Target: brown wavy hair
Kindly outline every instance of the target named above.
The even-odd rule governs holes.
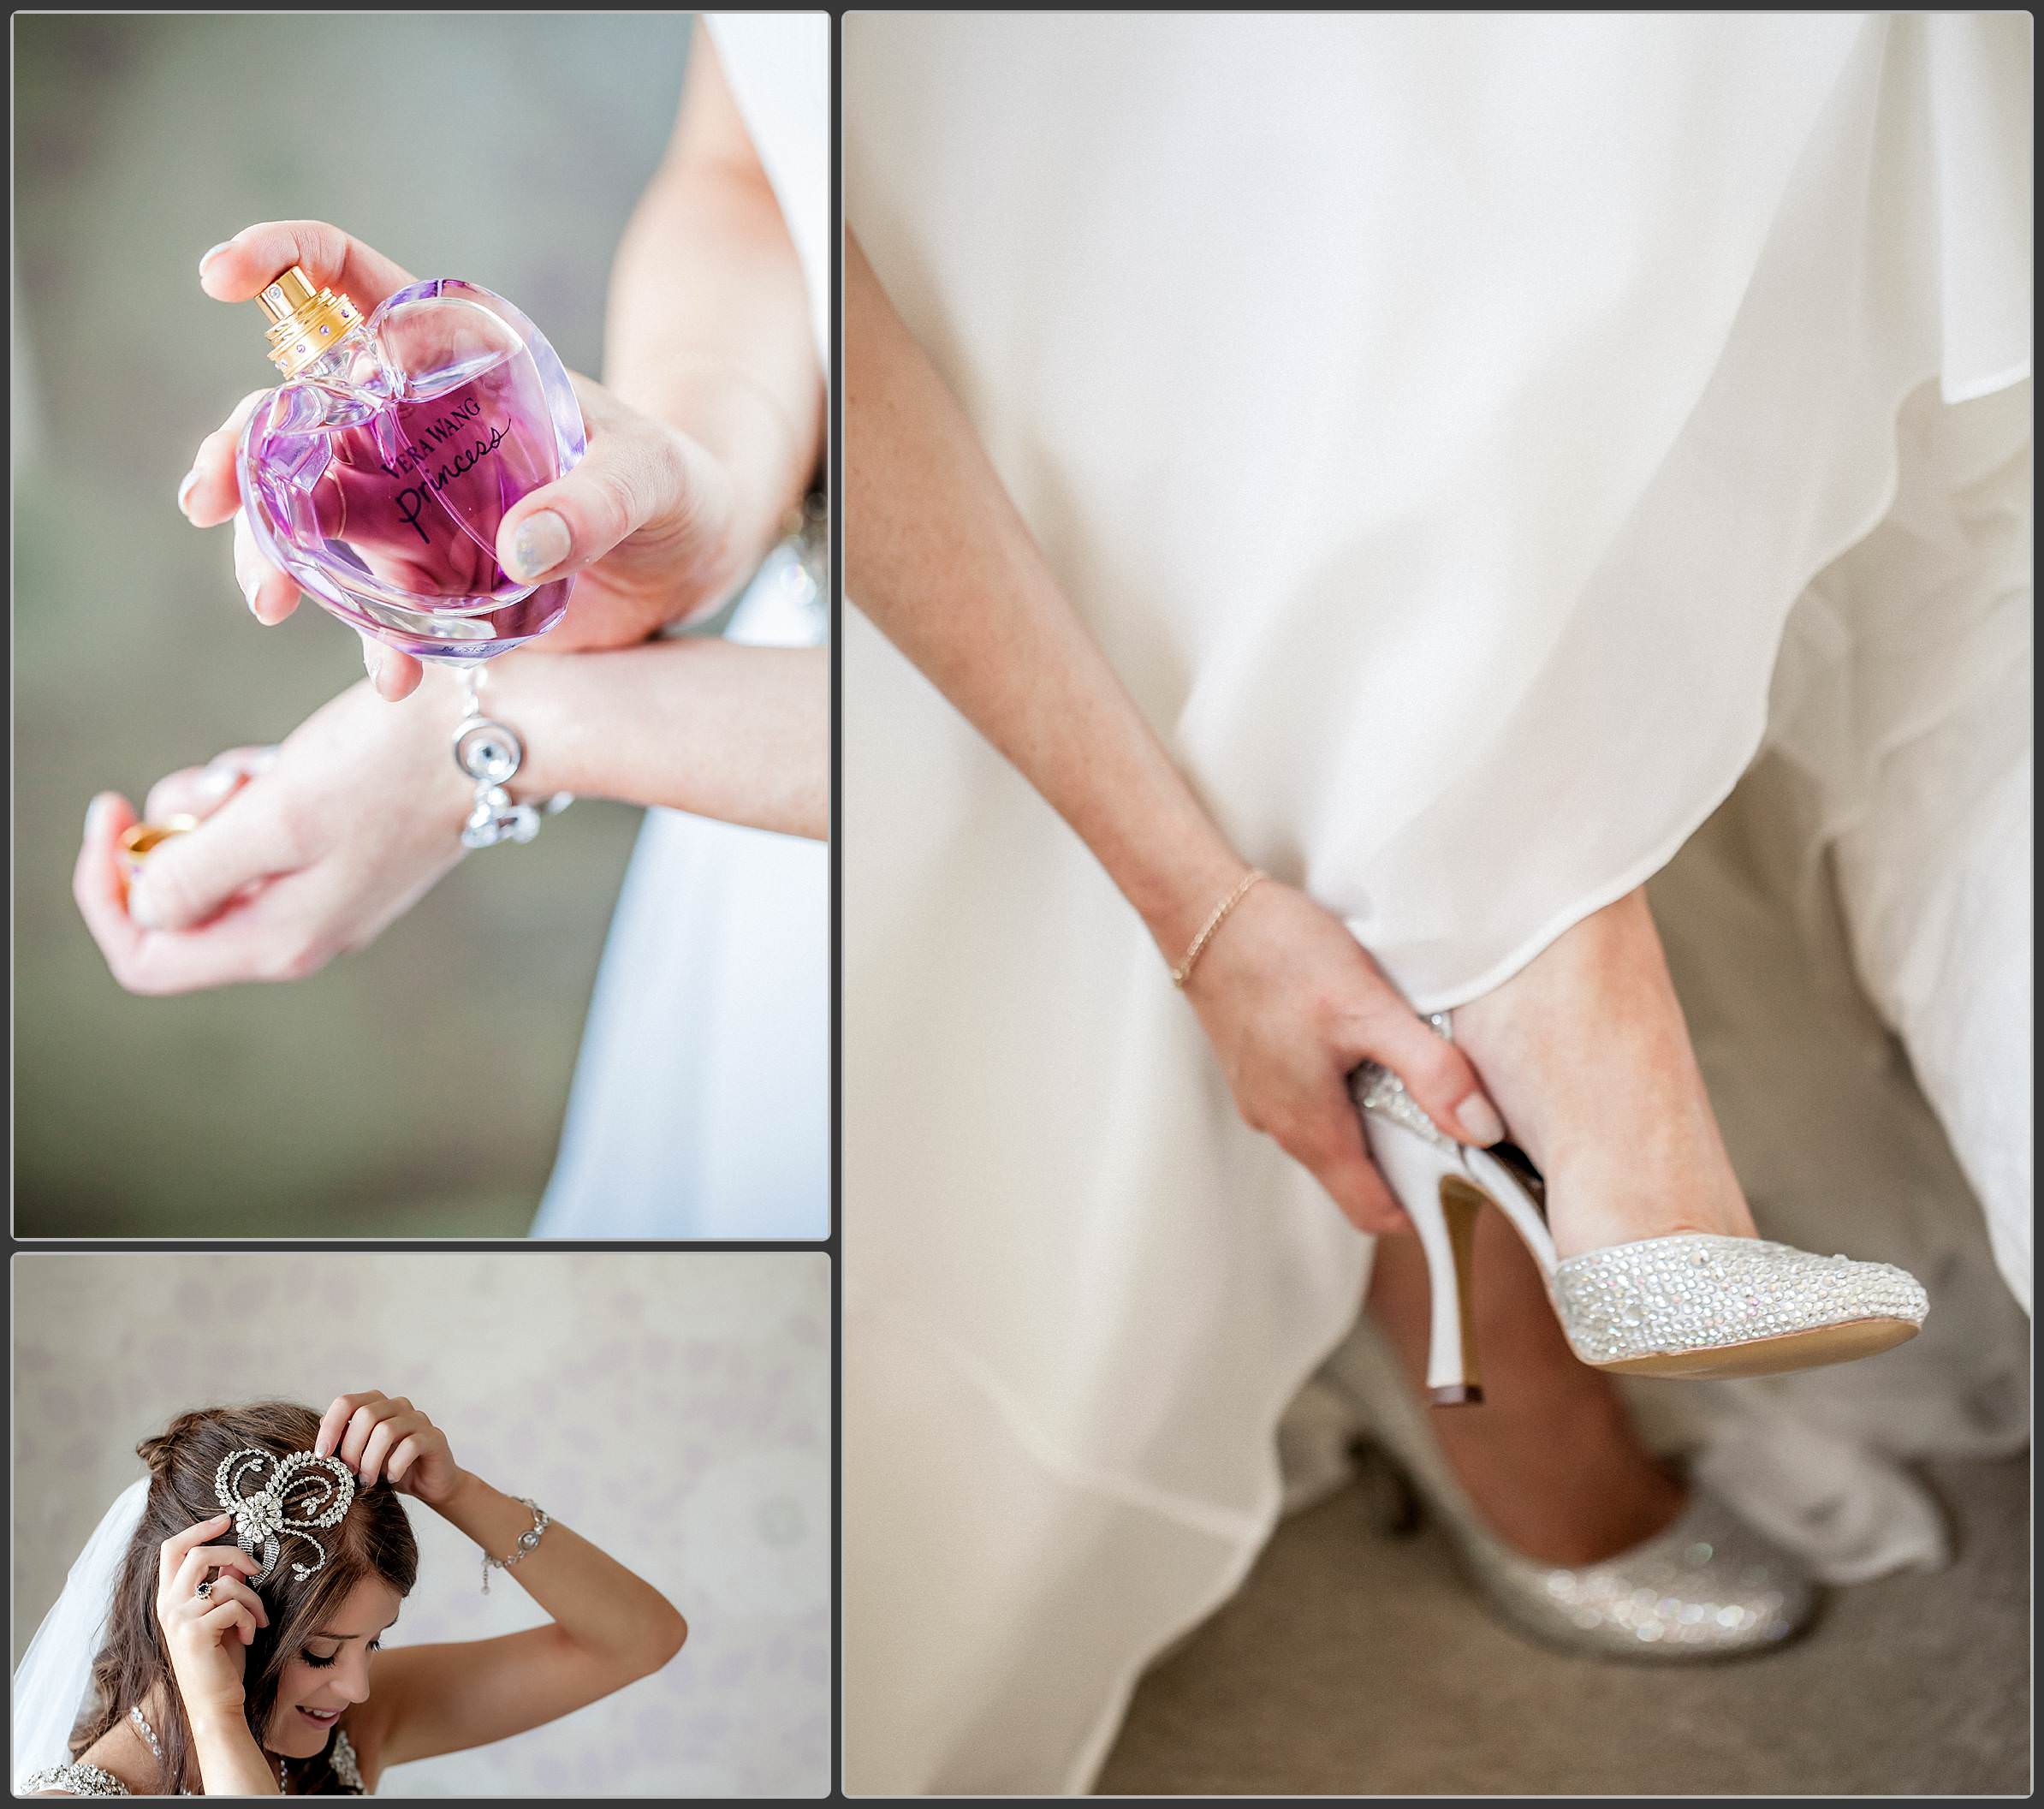
[[[312,1449],[322,1416],[300,1404],[276,1401],[189,1412],[137,1448],[152,1474],[145,1509],[124,1560],[109,1618],[107,1641],[94,1662],[94,1699],[74,1729],[72,1752],[81,1753],[152,1698],[165,1706],[151,1721],[162,1748],[161,1794],[176,1794],[190,1763],[191,1734],[155,1610],[162,1543],[222,1511],[214,1490],[217,1469],[231,1451],[251,1447],[280,1456]],[[245,1716],[259,1747],[275,1708],[285,1665],[364,1578],[378,1577],[402,1598],[416,1582],[419,1552],[398,1495],[383,1481],[357,1492],[342,1523],[321,1534],[330,1556],[312,1577],[300,1582],[284,1561],[259,1591],[270,1619],[247,1649],[244,1669]],[[331,1768],[332,1742],[315,1758],[286,1761],[295,1794],[340,1794],[344,1788]],[[232,1543],[231,1530],[215,1542]]]

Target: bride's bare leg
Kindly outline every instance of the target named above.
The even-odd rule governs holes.
[[[1453,1031],[1518,1142],[1546,1175],[1549,1222],[1560,1254],[1684,1230],[1753,1235],[1754,1224],[1713,1115],[1642,888],[1577,924],[1509,981],[1453,1013]],[[1479,1217],[1473,1263],[1477,1348],[1483,1353],[1483,1403],[1431,1413],[1444,1453],[1478,1508],[1508,1545],[1547,1562],[1579,1565],[1613,1556],[1665,1527],[1682,1508],[1683,1489],[1639,1443],[1614,1383],[1574,1360],[1548,1300],[1536,1266],[1499,1213]],[[1369,1303],[1423,1397],[1429,1311],[1425,1262],[1413,1238],[1387,1237],[1378,1242]]]
[[[1710,1107],[1643,887],[1574,925],[1510,980],[1453,1013],[1453,1037],[1472,1060],[1512,1134],[1547,1177],[1548,1217],[1560,1255],[1685,1230],[1752,1236],[1756,1229]]]
[[[1482,1403],[1431,1410],[1431,1424],[1448,1462],[1494,1532],[1510,1546],[1542,1562],[1573,1566],[1609,1558],[1661,1531],[1682,1509],[1685,1491],[1638,1442],[1618,1390],[1607,1377],[1576,1361],[1548,1303],[1536,1265],[1500,1214],[1485,1211],[1478,1220],[1473,1264],[1477,1348],[1484,1354]],[[1367,1306],[1399,1353],[1411,1385],[1423,1401],[1429,1312],[1427,1270],[1416,1238],[1400,1235],[1380,1238],[1376,1249]]]

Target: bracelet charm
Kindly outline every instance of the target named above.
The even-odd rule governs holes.
[[[482,1559],[482,1592],[486,1595],[490,1592],[490,1573],[494,1568],[509,1568],[538,1546],[544,1532],[551,1524],[550,1516],[532,1500],[520,1497],[521,1503],[533,1512],[533,1525],[519,1538],[516,1549],[501,1560],[485,1552]]]
[[[573,801],[573,794],[558,793],[537,804],[514,801],[506,786],[522,766],[525,752],[521,739],[508,725],[483,715],[472,672],[466,674],[465,712],[454,730],[453,750],[455,765],[475,785],[475,800],[460,836],[464,848],[482,848],[505,842],[530,842],[537,835],[543,818],[562,810]]]

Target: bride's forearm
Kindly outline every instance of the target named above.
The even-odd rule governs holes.
[[[614,651],[551,655],[531,650],[495,662],[483,694],[484,708],[519,732],[526,756],[513,789],[521,800],[564,791],[668,808],[813,839],[829,834],[829,711],[828,655],[823,649],[782,649],[685,637]],[[443,687],[450,724],[456,710],[449,681]]]
[[[775,195],[724,81],[708,31],[698,22],[677,127],[668,156],[639,200],[612,266],[603,379],[620,396],[704,444],[731,473],[746,514],[741,535],[755,556],[766,551],[817,470],[823,441],[823,379],[815,352],[805,276]]]
[[[890,305],[858,245],[847,235],[846,266],[847,593],[1073,826],[1139,913],[1168,960],[1178,961],[1210,911],[1246,871],[1177,769],[1060,588],[956,403]]]
[[[613,1668],[621,1680],[644,1675],[663,1665],[682,1645],[687,1630],[681,1615],[652,1586],[556,1520],[514,1564],[494,1574],[514,1580],[548,1613],[561,1633],[579,1649]],[[519,1550],[519,1540],[534,1526],[531,1508],[468,1472],[465,1472],[446,1500],[432,1503],[437,1510],[490,1556],[502,1558]]]

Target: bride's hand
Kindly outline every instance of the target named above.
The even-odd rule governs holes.
[[[192,1722],[240,1712],[244,1701],[245,1651],[270,1618],[259,1596],[246,1580],[260,1569],[260,1561],[233,1544],[206,1544],[229,1529],[233,1516],[224,1513],[165,1539],[159,1548],[159,1579],[155,1607],[180,1694]]]
[[[117,981],[137,994],[177,993],[239,981],[305,978],[340,952],[363,947],[457,863],[473,790],[449,757],[449,729],[460,711],[438,689],[394,711],[360,682],[317,711],[276,750],[244,750],[163,779],[149,795],[151,821],[181,812],[202,818],[198,827],[159,844],[124,893],[118,841],[136,818],[127,800],[110,793],[93,800],[74,877],[74,897]]]
[[[1505,1134],[1466,1057],[1414,1013],[1340,921],[1297,890],[1268,878],[1251,887],[1214,933],[1185,988],[1218,1056],[1242,1117],[1310,1169],[1349,1219],[1368,1233],[1405,1229],[1409,1224],[1369,1156],[1359,1116],[1346,1086],[1346,1076],[1364,1060],[1375,1060],[1396,1073],[1439,1128],[1461,1140],[1487,1145]]]
[[[500,522],[495,546],[508,571],[521,583],[579,574],[567,616],[544,639],[549,652],[636,645],[671,621],[685,620],[728,598],[758,557],[761,524],[749,519],[729,470],[701,443],[629,406],[601,384],[570,372],[589,432],[587,454],[572,473],[523,497]],[[383,255],[325,222],[293,221],[253,224],[209,253],[200,265],[202,288],[217,301],[246,304],[282,271],[298,264],[314,283],[345,291],[365,315],[414,277]],[[247,395],[221,426],[202,441],[177,494],[180,509],[200,527],[235,521],[234,570],[252,611],[264,626],[281,622],[297,607],[297,583],[263,558],[247,525],[235,467],[236,446],[251,412],[270,391]],[[395,701],[417,687],[424,669],[415,658],[363,636],[365,664],[378,693]]]
[[[363,1487],[372,1485],[381,1476],[395,1488],[437,1508],[451,1497],[466,1475],[453,1458],[446,1435],[405,1398],[389,1398],[378,1390],[337,1396],[324,1415],[314,1447],[317,1455],[336,1455],[357,1473]]]

